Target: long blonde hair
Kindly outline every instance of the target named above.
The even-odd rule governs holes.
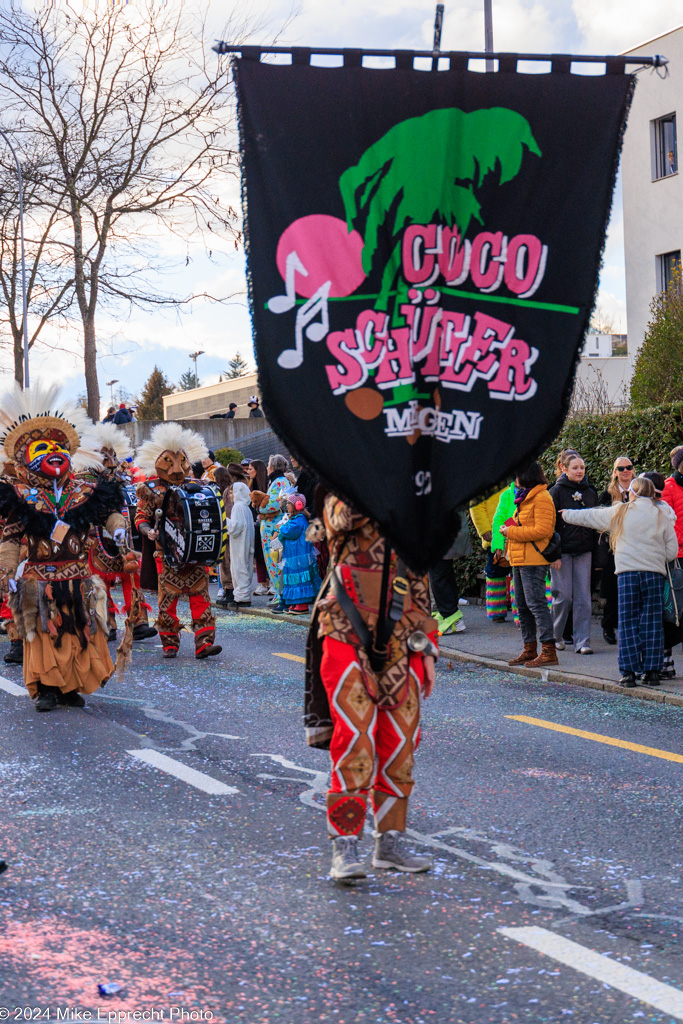
[[[610,481],[607,487],[607,491],[611,496],[613,504],[619,502],[623,501],[622,494],[618,481],[617,465],[621,460],[626,459],[633,465],[632,461],[629,456],[623,455],[616,458],[614,462],[613,469]]]
[[[617,544],[623,532],[625,517],[628,513],[630,506],[630,502],[622,502],[615,512],[611,521],[609,541],[610,549],[614,552]],[[650,479],[638,477],[631,482],[630,489],[639,497],[644,497],[652,500],[657,510],[658,516],[663,514],[661,510],[656,504],[656,488]]]

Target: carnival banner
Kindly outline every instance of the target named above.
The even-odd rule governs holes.
[[[593,305],[622,136],[633,87],[632,75],[448,71],[276,65],[243,58],[235,63],[246,199],[245,224],[254,337],[264,409],[278,436],[334,491],[376,521],[411,567],[422,571],[442,556],[453,537],[456,510],[511,476],[555,438],[566,413],[577,361]]]

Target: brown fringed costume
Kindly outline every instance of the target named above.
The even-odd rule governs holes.
[[[166,492],[170,486],[182,486],[189,477],[192,463],[207,458],[208,452],[200,435],[172,422],[157,425],[149,439],[139,449],[137,459],[139,468],[151,478],[137,486],[138,501],[135,522],[144,542],[155,541],[154,557],[157,569],[159,615],[156,623],[163,646],[163,657],[174,658],[179,648],[181,627],[177,612],[177,602],[182,595],[188,596],[195,642],[195,657],[200,660],[221,653],[221,647],[215,644],[215,618],[211,609],[208,585],[208,569],[201,565],[190,565],[177,568],[170,566],[163,554],[156,527]],[[145,558],[143,553],[143,574],[145,565]]]
[[[80,693],[92,693],[113,674],[106,638],[106,597],[100,581],[91,577],[87,559],[87,545],[91,526],[102,523],[116,539],[122,539],[125,523],[120,511],[124,499],[119,483],[101,480],[96,483],[73,476],[72,458],[77,455],[81,463],[101,469],[101,459],[90,445],[89,422],[81,410],[69,403],[59,404],[56,388],[16,390],[0,400],[0,436],[5,460],[13,462],[15,475],[0,477],[0,514],[5,521],[0,542],[0,573],[9,581],[10,605],[19,636],[24,640],[24,681],[39,710],[48,712],[58,703],[81,705]],[[22,542],[26,545],[26,558],[21,558]]]

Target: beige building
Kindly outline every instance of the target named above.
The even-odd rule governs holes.
[[[170,395],[163,398],[164,420],[181,420],[206,419],[214,414],[228,413],[230,403],[236,402],[235,419],[249,418],[250,409],[246,403],[252,395],[261,398],[257,383],[257,373],[253,372],[234,379]]]
[[[622,158],[626,293],[629,344],[628,355],[632,365],[642,343],[650,317],[650,307],[653,297],[668,287],[676,267],[680,267],[683,248],[683,177],[679,172],[678,116],[683,117],[683,25],[626,51],[631,56],[661,54],[670,59],[666,72],[645,71],[639,74],[624,141]]]

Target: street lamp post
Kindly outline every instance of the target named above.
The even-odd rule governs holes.
[[[198,357],[205,353],[202,349],[198,351],[190,354],[190,358],[194,361],[194,365],[196,386],[199,387],[199,382],[197,372],[197,361]]]
[[[113,385],[119,382],[117,378],[108,382],[106,382],[106,386],[110,386],[110,405],[112,406],[114,405],[113,392]]]
[[[18,176],[19,194],[20,232],[22,275],[23,325],[24,344],[23,348],[24,362],[24,388],[29,387],[29,354],[27,320],[27,298],[24,229],[23,206],[23,184],[20,163],[16,152],[6,132],[0,128],[0,135],[6,142],[15,161]]]

